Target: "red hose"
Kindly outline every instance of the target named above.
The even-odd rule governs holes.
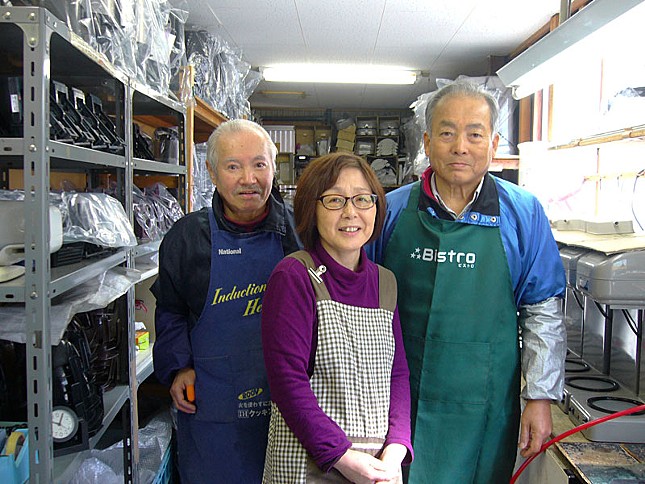
[[[584,423],[565,432],[554,438],[542,445],[538,453],[535,454],[526,460],[515,473],[510,480],[510,484],[514,484],[520,475],[533,460],[541,453],[545,451],[548,447],[573,434],[599,424],[616,418],[641,411],[645,411],[645,404],[631,408]]]

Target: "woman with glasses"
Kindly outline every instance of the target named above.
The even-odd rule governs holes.
[[[262,338],[272,403],[270,427],[263,482],[268,483],[340,482],[396,483],[400,481],[401,465],[411,462],[409,373],[404,351],[396,302],[396,282],[391,272],[373,263],[367,258],[363,246],[378,236],[384,223],[385,199],[383,190],[370,166],[361,158],[349,153],[335,153],[313,160],[301,175],[294,200],[295,227],[306,249],[284,258],[271,274],[263,301],[262,316]]]

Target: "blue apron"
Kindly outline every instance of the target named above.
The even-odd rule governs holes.
[[[210,281],[207,299],[201,315],[191,333],[191,342],[196,375],[195,392],[197,412],[193,415],[178,412],[178,453],[180,477],[183,483],[250,483],[261,482],[266,448],[270,413],[270,398],[262,351],[260,321],[262,299],[270,273],[284,255],[280,236],[272,232],[249,234],[233,234],[219,229],[212,210],[209,214],[212,244]]]

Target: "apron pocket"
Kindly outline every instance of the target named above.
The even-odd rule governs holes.
[[[419,388],[419,395],[421,400],[431,400],[452,403],[464,403],[480,405],[487,403],[491,366],[491,344],[475,342],[453,342],[434,339],[427,339],[425,346],[424,360]]]
[[[262,348],[248,350],[243,353],[231,356],[231,367],[233,371],[233,384],[237,393],[241,400],[252,397],[251,393],[259,393],[266,398],[268,391],[267,379]]]
[[[195,416],[196,420],[223,423],[229,423],[237,421],[238,401],[232,379],[233,374],[230,359],[227,355],[221,357],[199,358],[194,359],[196,375],[195,388],[195,394],[197,410]]]
[[[253,418],[255,417],[268,418],[270,414],[270,397],[268,387],[266,372],[264,364],[263,353],[261,349],[254,349],[248,351],[243,354],[234,356],[231,363],[233,370],[233,385],[235,393],[235,397],[240,407],[239,418]]]

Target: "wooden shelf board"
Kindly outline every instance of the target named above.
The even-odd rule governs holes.
[[[227,120],[227,117],[217,111],[203,100],[198,97],[195,97],[194,114],[194,142],[197,143],[206,142],[213,130],[218,126]]]

